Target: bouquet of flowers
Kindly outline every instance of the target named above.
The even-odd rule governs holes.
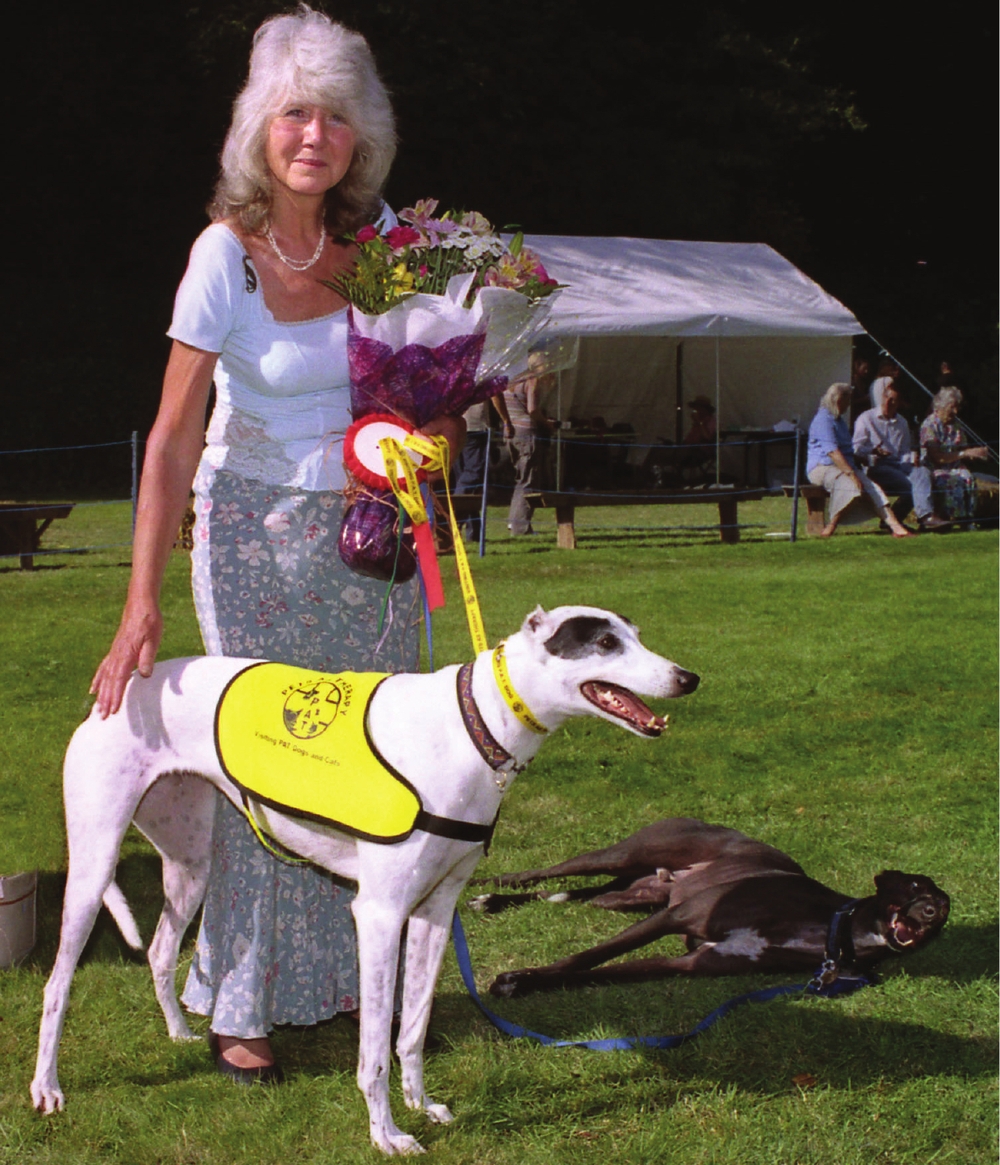
[[[525,371],[529,350],[536,347],[552,296],[559,288],[518,232],[507,244],[480,213],[449,211],[435,218],[438,202],[429,198],[399,212],[400,223],[382,234],[367,225],[352,238],[359,248],[356,266],[328,284],[349,302],[348,350],[353,423],[344,442],[352,502],[342,524],[339,546],[342,559],[357,572],[389,581],[405,582],[415,571],[412,535],[404,530],[404,517],[386,465],[381,464],[380,443],[395,425],[402,439],[437,416],[456,414],[503,391],[510,380]],[[408,455],[418,468],[423,457],[409,450]]]

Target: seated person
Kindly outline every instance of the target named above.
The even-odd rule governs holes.
[[[692,413],[692,425],[684,439],[684,445],[714,445],[716,441],[717,428],[714,407],[708,397],[702,395],[694,398],[686,404]]]
[[[913,508],[919,524],[923,529],[947,529],[950,523],[934,515],[931,495],[932,483],[930,470],[918,464],[912,451],[909,426],[899,413],[900,397],[898,389],[892,383],[883,390],[881,407],[865,411],[858,418],[854,428],[853,447],[855,458],[865,465],[868,477],[888,493],[898,494],[898,500],[891,508],[901,523]]]
[[[701,395],[691,399],[687,404],[692,414],[692,425],[683,440],[683,445],[689,447],[678,455],[683,479],[690,481],[698,479],[698,471],[706,471],[710,469],[714,480],[717,428],[714,406],[707,396]]]
[[[947,386],[940,389],[933,398],[932,410],[920,427],[920,442],[922,454],[932,473],[934,498],[941,516],[949,521],[970,522],[975,516],[977,496],[976,486],[977,480],[992,483],[998,479],[982,474],[974,474],[962,463],[967,460],[986,459],[990,453],[987,447],[969,447],[965,433],[955,422],[963,397],[961,390],[953,386]]]
[[[901,371],[899,365],[889,357],[879,363],[877,376],[872,382],[869,389],[869,395],[872,407],[876,409],[881,407],[882,394],[889,385],[895,383]]]
[[[851,384],[835,383],[827,389],[809,429],[807,475],[812,484],[824,487],[830,493],[830,520],[821,532],[822,538],[831,536],[849,509],[856,511],[864,505],[873,510],[888,526],[894,537],[908,537],[913,535],[898,519],[889,507],[884,493],[854,462],[852,441],[843,414],[850,409]],[[853,514],[849,520],[856,520]]]

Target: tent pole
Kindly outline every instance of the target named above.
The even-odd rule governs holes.
[[[675,443],[680,444],[683,440],[683,416],[684,394],[683,371],[683,340],[678,340],[676,351],[676,371],[675,375],[676,389]]]
[[[715,419],[716,423],[716,485],[719,486],[721,481],[720,464],[720,376],[720,340],[717,334],[715,340],[715,373],[716,405]]]

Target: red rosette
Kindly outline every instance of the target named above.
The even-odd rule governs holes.
[[[372,488],[387,490],[391,488],[386,472],[379,443],[383,438],[394,437],[402,444],[406,437],[415,431],[414,427],[397,416],[373,412],[354,422],[346,431],[343,447],[344,464],[358,480]],[[417,480],[422,482],[427,476],[421,467],[425,458],[411,450],[403,451],[414,462]]]

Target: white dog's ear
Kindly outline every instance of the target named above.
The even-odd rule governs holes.
[[[526,618],[522,626],[522,631],[532,634],[537,634],[541,628],[545,626],[547,619],[546,612],[539,604]]]

